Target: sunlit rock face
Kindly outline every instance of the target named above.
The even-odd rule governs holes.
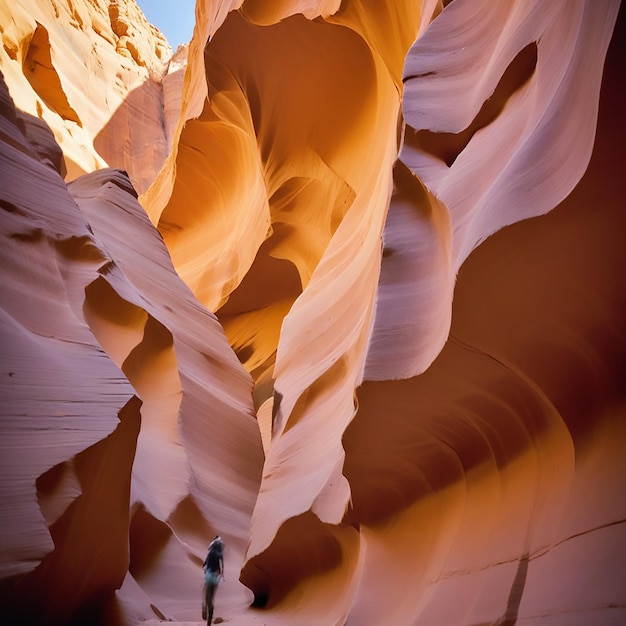
[[[623,624],[626,620],[626,500],[622,497],[626,442],[625,221],[622,195],[625,89],[623,77],[626,25],[618,1],[606,0],[303,1],[197,1],[194,39],[175,53],[132,1],[0,1],[0,177],[1,236],[0,613],[3,623],[118,624],[200,621],[201,566],[209,541],[219,532],[226,542],[225,577],[217,592],[215,616],[231,624],[335,625]]]
[[[7,0],[0,3],[3,48],[0,54],[0,69],[11,89],[11,96],[19,109],[46,122],[63,151],[64,173],[70,179],[105,166],[122,168],[128,171],[135,188],[140,194],[145,190],[161,167],[168,151],[167,135],[171,133],[172,115],[163,112],[177,101],[170,96],[172,81],[167,80],[172,50],[161,33],[149,24],[133,0],[94,0],[87,2],[67,0],[23,0],[12,2]]]

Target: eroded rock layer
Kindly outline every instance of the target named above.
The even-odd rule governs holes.
[[[161,33],[149,24],[133,0],[96,0],[81,2],[68,0],[0,2],[0,20],[3,46],[0,52],[0,68],[11,88],[12,97],[19,109],[43,120],[52,130],[63,151],[65,174],[70,179],[107,165],[128,170],[135,188],[141,193],[145,190],[161,167],[168,151],[168,137],[177,121],[168,110],[174,105],[176,118],[179,111],[171,92],[179,91],[176,79],[170,79],[169,74],[176,74],[176,63],[170,68],[171,48]]]
[[[226,576],[217,593],[215,615],[232,624],[420,624],[620,624],[626,620],[626,507],[621,493],[626,435],[625,226],[622,190],[625,22],[618,0],[403,1],[197,1],[194,37],[175,54],[131,0],[0,2],[2,49],[0,53],[0,229],[1,233],[0,616],[8,623],[126,624],[200,621],[201,566],[209,540],[218,532],[226,540]]]

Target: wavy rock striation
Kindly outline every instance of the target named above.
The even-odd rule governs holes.
[[[141,192],[151,183],[167,155],[172,113],[168,111],[176,101],[169,92],[181,89],[176,80],[166,80],[172,54],[170,46],[158,30],[149,24],[133,0],[96,0],[85,2],[66,0],[0,2],[3,47],[0,51],[0,69],[11,88],[11,95],[19,109],[43,120],[51,129],[63,152],[67,178],[71,179],[107,165],[127,170],[136,189]],[[175,73],[176,63],[170,69]]]
[[[1,2],[0,114],[1,301],[0,612],[10,622],[132,624],[200,620],[201,563],[209,540],[219,532],[226,540],[226,577],[217,594],[216,615],[233,624],[500,624],[617,624],[625,621],[626,511],[621,493],[626,437],[626,299],[621,271],[626,260],[620,176],[624,138],[624,12],[616,0],[402,1],[320,0],[197,2],[194,39],[175,54],[131,0]]]

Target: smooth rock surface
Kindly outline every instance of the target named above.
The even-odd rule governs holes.
[[[131,0],[0,0],[0,318],[0,621],[7,624],[200,624],[201,567],[209,541],[218,533],[225,539],[225,579],[217,590],[215,622],[235,626],[396,625],[617,625],[626,622],[626,502],[622,496],[626,446],[626,222],[623,191],[626,19],[618,0],[483,0],[368,2],[364,0],[197,0],[194,38],[175,53]]]

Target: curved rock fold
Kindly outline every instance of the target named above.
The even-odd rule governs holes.
[[[225,576],[216,595],[216,618],[231,625],[522,624],[617,624],[626,621],[625,508],[621,495],[626,437],[625,230],[622,185],[625,14],[618,0],[483,0],[371,2],[355,0],[197,1],[194,37],[175,53],[133,0],[0,0],[0,318],[0,620],[7,623],[83,624],[200,623],[202,566],[208,543],[219,533],[225,541]]]

